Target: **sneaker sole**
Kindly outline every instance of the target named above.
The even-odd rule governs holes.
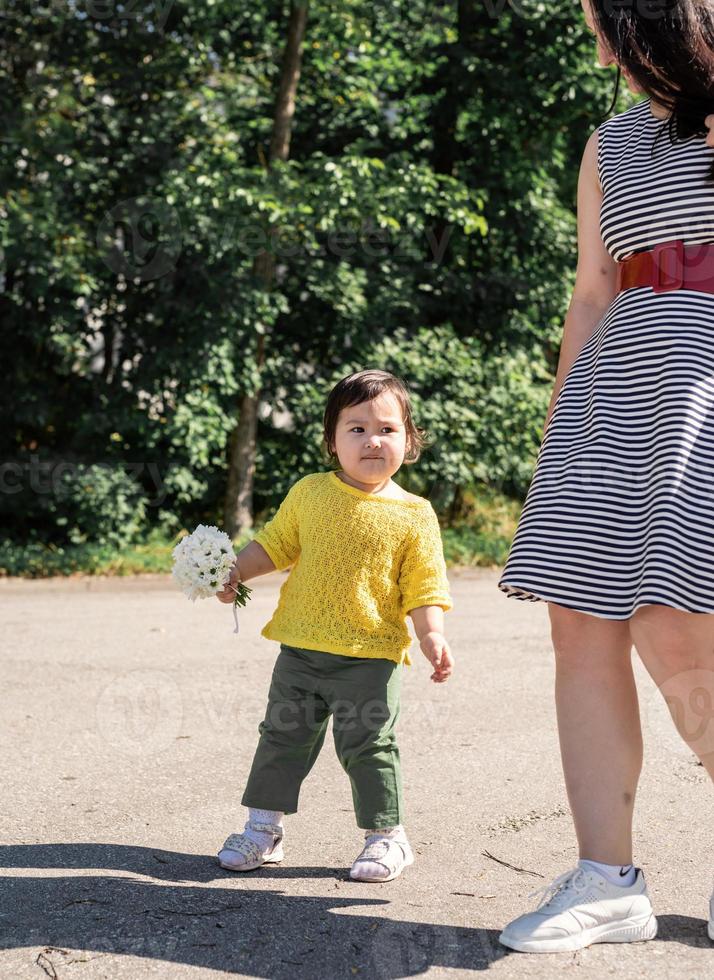
[[[545,952],[574,951],[596,943],[613,942],[638,942],[654,939],[657,934],[657,920],[652,912],[647,916],[618,923],[608,923],[585,930],[578,935],[556,939],[517,940],[511,939],[503,931],[499,937],[499,942],[511,949],[523,952]]]
[[[349,877],[351,881],[360,881],[370,883],[381,883],[390,881],[399,876],[404,869],[406,867],[414,863],[414,857],[412,852],[409,857],[405,861],[403,867],[386,877],[380,878],[376,878],[353,876],[351,871]]]

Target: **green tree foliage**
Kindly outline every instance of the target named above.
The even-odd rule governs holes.
[[[517,3],[333,2],[311,2],[289,161],[265,169],[287,4],[210,0],[135,4],[7,0],[0,25],[0,107],[5,125],[0,149],[2,274],[0,352],[7,377],[0,396],[3,483],[0,510],[9,535],[19,542],[64,544],[121,533],[105,514],[112,492],[132,537],[152,526],[172,531],[200,520],[220,524],[228,442],[240,389],[261,390],[256,486],[258,509],[271,509],[297,476],[320,466],[319,426],[325,396],[336,380],[353,370],[380,365],[401,374],[413,389],[421,423],[435,435],[435,445],[403,481],[446,502],[460,489],[480,484],[522,495],[528,483],[555,368],[563,316],[575,265],[575,186],[582,148],[608,107],[613,76],[596,69],[594,47],[576,4]],[[253,259],[260,246],[277,254],[276,277],[269,292],[254,278]],[[254,351],[259,334],[266,337],[266,362],[259,377]],[[75,496],[62,493],[61,467],[74,473]],[[42,491],[31,473],[44,473]]]

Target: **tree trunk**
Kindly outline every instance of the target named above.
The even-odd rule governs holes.
[[[251,528],[253,524],[253,493],[258,413],[260,390],[240,393],[237,409],[237,421],[227,443],[228,469],[224,516],[225,530],[232,538]],[[275,107],[271,142],[266,167],[270,168],[272,160],[288,160],[297,88],[300,75],[302,48],[308,13],[308,0],[292,0],[281,73]],[[271,252],[264,250],[256,255],[252,271],[265,290],[270,290],[274,279],[275,257]],[[259,374],[264,363],[265,337],[262,333],[257,336],[256,362]]]
[[[252,492],[255,464],[258,398],[244,392],[239,403],[237,423],[231,434],[228,447],[228,453],[230,462],[226,495],[226,531],[232,537],[245,528],[252,527]],[[231,528],[229,517],[234,522]]]
[[[478,5],[472,0],[457,0],[457,37],[455,41],[445,42],[441,51],[445,56],[432,81],[431,88],[433,94],[442,91],[441,99],[435,100],[432,121],[434,149],[432,157],[432,166],[437,173],[453,176],[462,151],[457,141],[456,130],[459,114],[466,102],[464,59],[474,38],[480,15]],[[432,249],[438,249],[438,255],[429,255],[429,260],[442,262],[446,260],[446,251],[451,233],[450,223],[445,218],[436,218],[433,227]]]

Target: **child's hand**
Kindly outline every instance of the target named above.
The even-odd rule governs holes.
[[[714,147],[714,114],[709,114],[705,119],[705,125],[708,127],[709,131],[706,137],[706,145],[710,147]]]
[[[239,580],[239,569],[236,561],[231,570],[229,580],[224,586],[222,590],[216,593],[216,597],[222,602],[227,603],[233,602],[236,596],[236,592],[231,588],[229,588],[229,584],[236,588]]]
[[[451,674],[454,662],[449,646],[443,634],[436,632],[428,632],[421,640],[420,644],[422,652],[435,668],[431,678],[434,682],[439,683],[446,681]]]

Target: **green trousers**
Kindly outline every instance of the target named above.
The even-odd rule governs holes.
[[[394,731],[400,708],[399,701],[402,665],[387,659],[353,657],[281,645],[272,675],[265,716],[258,726],[260,737],[241,802],[244,806],[281,811],[287,814],[296,812],[300,787],[316,760],[323,744],[330,716],[333,720],[333,736],[338,759],[350,779],[357,826],[366,830],[394,826],[402,822],[403,804],[400,759]]]

